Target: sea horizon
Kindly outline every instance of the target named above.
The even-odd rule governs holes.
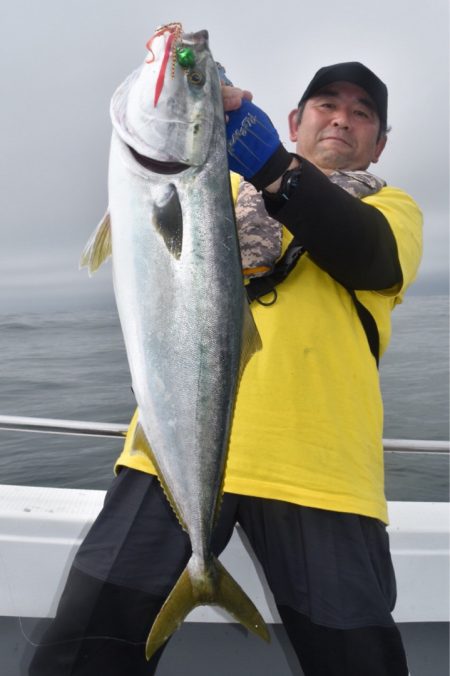
[[[0,313],[0,342],[3,374],[0,391],[0,414],[127,424],[136,408],[122,335],[114,304],[110,307],[93,309]],[[416,296],[408,295],[402,305],[396,307],[392,315],[393,337],[379,368],[385,411],[384,438],[411,439],[449,440],[449,420],[448,295]],[[118,439],[107,439],[0,431],[0,483],[87,488],[108,488],[113,477],[113,465],[123,443]],[[385,454],[387,490],[388,499],[415,500],[448,500],[448,455],[428,456]]]

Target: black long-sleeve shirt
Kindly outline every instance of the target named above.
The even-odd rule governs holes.
[[[301,176],[297,187],[288,200],[278,201],[264,195],[266,209],[271,216],[283,224],[305,248],[314,262],[345,287],[362,290],[377,290],[388,289],[402,284],[402,274],[395,237],[385,216],[376,208],[351,195],[334,183],[310,162],[302,158]]]

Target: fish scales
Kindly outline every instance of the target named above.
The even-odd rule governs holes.
[[[147,641],[146,654],[149,659],[197,604],[220,604],[245,626],[268,640],[267,630],[256,608],[211,552],[211,536],[219,508],[234,407],[240,376],[248,358],[261,344],[246,300],[227,164],[224,117],[218,72],[209,50],[207,31],[183,35],[180,24],[172,24],[158,29],[149,43],[151,57],[118,88],[110,104],[113,125],[109,169],[109,211],[84,253],[82,261],[94,270],[99,259],[106,257],[105,230],[111,224],[114,288],[139,414],[137,431],[156,467],[163,488],[191,542],[192,556],[156,619]],[[177,64],[175,46],[191,49],[192,57],[189,69]]]
[[[211,485],[209,500],[213,502],[221,472],[217,458],[225,458],[223,446],[228,442],[222,430],[227,429],[239,367],[242,317],[242,304],[234,301],[242,297],[242,278],[238,261],[235,238],[230,236],[232,220],[228,199],[212,200],[213,194],[228,195],[229,187],[221,175],[204,169],[201,176],[189,169],[181,175],[162,179],[177,188],[183,215],[183,245],[179,261],[171,255],[157,231],[147,227],[153,203],[152,176],[136,181],[136,176],[128,173],[121,156],[129,150],[112,147],[110,190],[110,212],[113,223],[142,221],[139,229],[112,228],[114,259],[114,274],[117,302],[130,361],[134,389],[142,415],[141,422],[156,456],[157,463],[185,524],[189,515],[197,511],[197,501]],[[124,206],[123,191],[131,194],[135,191],[146,196],[136,214],[134,197]],[[212,183],[217,186],[217,191],[205,190]],[[191,539],[198,536],[192,528]],[[210,476],[213,469],[217,477]]]

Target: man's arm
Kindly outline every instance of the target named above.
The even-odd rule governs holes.
[[[327,176],[306,160],[302,159],[301,172],[297,187],[293,191],[288,200],[276,198],[264,191],[265,206],[269,214],[288,228],[305,248],[316,263],[344,286],[355,289],[379,290],[402,286],[402,275],[395,237],[385,216],[377,209],[352,196],[329,180]]]
[[[281,143],[277,132],[266,114],[252,103],[250,93],[235,87],[223,87],[224,107],[227,118],[227,136],[228,158],[230,169],[242,175],[259,190],[263,189],[266,208],[270,215],[288,228],[305,248],[315,262],[341,284],[349,288],[364,290],[378,290],[400,288],[402,284],[402,274],[395,237],[385,216],[377,209],[352,196],[330,181],[328,177],[307,160],[288,153]],[[298,164],[298,158],[301,162],[301,172],[297,187],[287,199],[276,197],[284,173]]]

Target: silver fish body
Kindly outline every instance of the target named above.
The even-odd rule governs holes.
[[[249,599],[210,552],[211,537],[220,504],[235,399],[242,370],[251,355],[261,344],[246,301],[227,164],[223,106],[217,69],[208,48],[206,31],[178,37],[183,47],[189,46],[195,56],[195,76],[178,66],[167,63],[164,83],[155,106],[153,95],[167,49],[167,35],[157,35],[152,43],[155,59],[130,76],[113,96],[111,107],[113,126],[109,171],[109,217],[111,224],[114,288],[139,414],[139,434],[143,434],[164,490],[192,544],[191,559],[155,621],[147,645],[147,658],[160,646],[195,605],[214,602],[226,608],[248,628],[268,639],[264,622]]]

